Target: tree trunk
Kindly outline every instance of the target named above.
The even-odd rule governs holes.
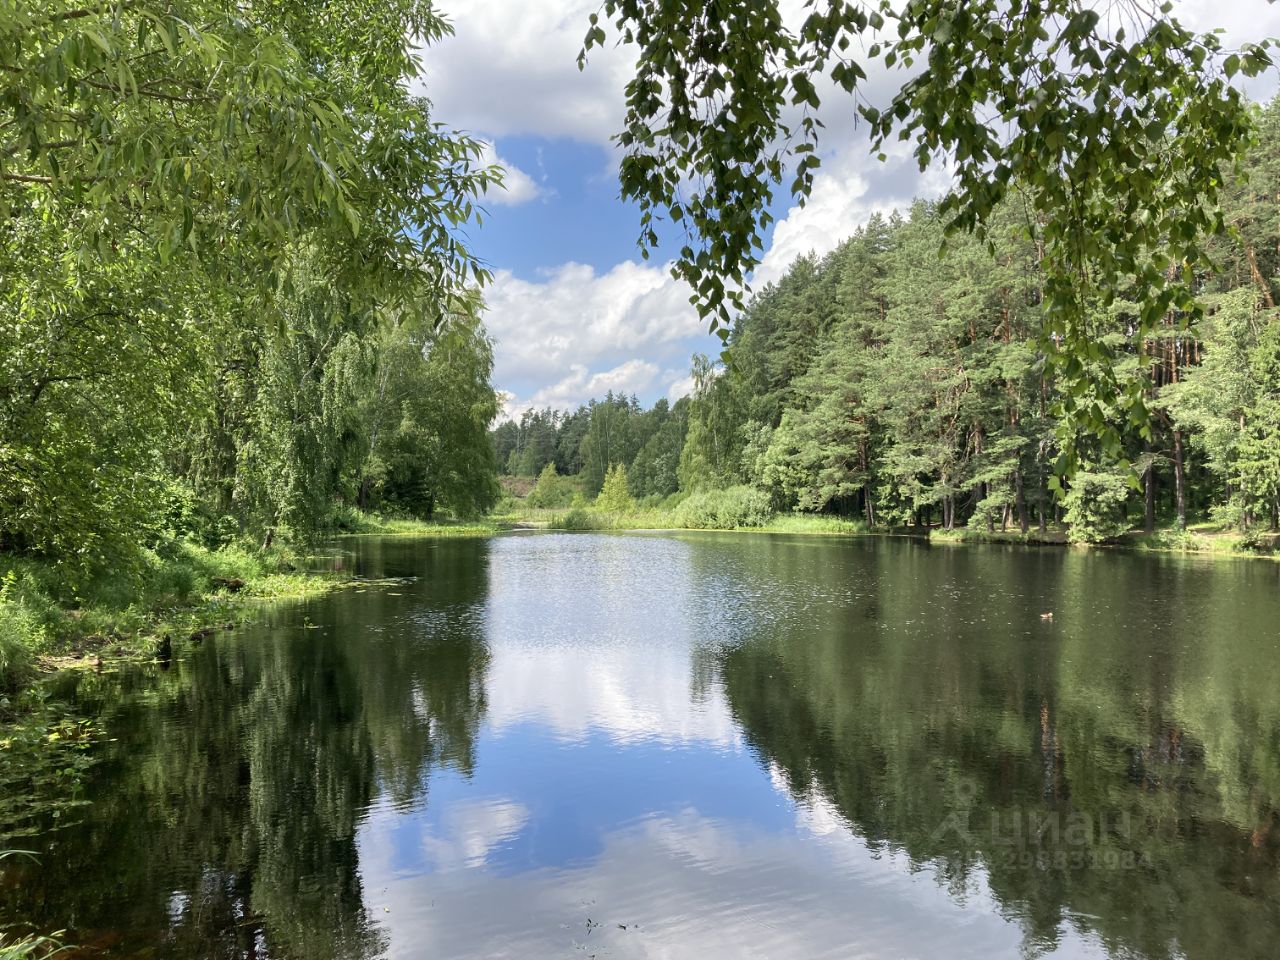
[[[1020,465],[1014,470],[1015,484],[1015,505],[1021,533],[1025,535],[1029,529],[1029,523],[1028,508],[1024,488],[1023,475]]]
[[[1186,529],[1186,489],[1182,432],[1176,428],[1173,432],[1174,446],[1175,490],[1177,522],[1179,529]]]
[[[1153,534],[1155,530],[1156,502],[1157,494],[1157,482],[1154,463],[1148,466],[1144,478],[1145,518],[1144,527],[1147,534]],[[1148,443],[1147,448],[1150,452],[1150,444]]]
[[[1270,284],[1260,271],[1255,252],[1252,245],[1246,244],[1245,248],[1246,256],[1252,278],[1258,287],[1266,308],[1271,309],[1275,307],[1275,303]]]

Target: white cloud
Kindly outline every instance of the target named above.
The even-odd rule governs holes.
[[[681,398],[692,394],[695,386],[694,378],[691,374],[675,371],[669,371],[671,378],[666,394],[668,400],[673,403]]]
[[[455,34],[425,51],[426,95],[433,101],[436,116],[449,125],[483,132],[494,137],[528,134],[551,138],[562,137],[607,145],[622,116],[624,86],[633,67],[625,51],[611,46],[593,51],[586,71],[578,71],[576,60],[588,26],[588,16],[599,8],[598,0],[449,0],[439,6],[455,27]]]
[[[525,172],[499,155],[493,143],[485,141],[481,161],[485,165],[499,165],[504,169],[503,184],[486,192],[486,200],[491,204],[503,206],[514,206],[523,204],[545,195],[546,189]]]
[[[658,373],[658,366],[640,359],[631,359],[611,369],[593,374],[583,364],[571,364],[569,374],[557,383],[539,390],[531,398],[530,405],[540,408],[548,406],[559,409],[576,406],[581,398],[600,397],[609,392],[628,394],[644,392],[649,389]]]
[[[640,392],[656,386],[673,399],[688,391],[687,360],[693,349],[715,351],[704,326],[687,302],[687,290],[671,279],[665,268],[627,261],[604,272],[567,262],[537,282],[522,281],[501,270],[489,292],[488,328],[498,339],[495,380],[513,393],[505,407],[510,414],[535,403],[571,406],[609,388]],[[624,86],[632,71],[632,53],[612,45],[593,52],[587,71],[579,72],[576,59],[590,14],[598,10],[598,0],[448,0],[444,7],[457,32],[425,52],[426,90],[441,121],[495,138],[522,135],[606,145],[622,123]],[[948,171],[939,165],[920,175],[906,145],[899,145],[883,165],[871,155],[865,125],[859,127],[852,102],[827,80],[819,85],[824,100],[821,168],[808,204],[791,207],[776,225],[772,243],[754,277],[756,288],[780,278],[797,255],[828,252],[876,212],[905,208],[915,196],[940,194],[949,181]],[[1262,0],[1179,0],[1175,12],[1187,26],[1203,31],[1222,25],[1226,47],[1280,33],[1280,8]],[[511,166],[506,193],[491,193],[492,204],[525,203],[547,194],[548,185]],[[872,69],[860,93],[881,106],[908,74],[901,70]],[[1278,73],[1272,72],[1245,85],[1251,96],[1262,99],[1275,93]],[[783,0],[784,16],[792,24],[802,13],[801,0]]]
[[[439,830],[422,836],[422,849],[427,860],[438,870],[482,867],[494,851],[515,838],[529,821],[530,813],[526,806],[510,799],[499,798],[486,800],[467,800],[454,802],[442,812]]]
[[[395,831],[407,826],[379,812],[361,828],[360,860],[365,889],[373,891],[388,957],[449,956],[517,957],[596,955],[631,960],[671,960],[678,957],[844,960],[851,957],[931,957],[982,958],[1031,954],[1081,958],[1106,958],[1106,944],[1078,924],[1062,924],[1051,946],[1025,932],[1017,910],[1003,909],[990,892],[986,875],[976,869],[970,895],[960,900],[949,893],[949,882],[931,865],[904,870],[854,838],[837,858],[824,838],[775,834],[689,808],[655,813],[602,835],[601,851],[563,866],[501,871],[473,869],[410,874],[396,869]]]
[[[487,293],[486,327],[497,340],[495,382],[510,391],[520,384],[533,385],[523,391],[524,400],[511,399],[506,406],[508,416],[531,405],[572,406],[610,390],[643,393],[658,382],[662,368],[683,369],[693,348],[689,340],[705,334],[706,328],[666,268],[624,261],[603,274],[584,264],[567,263],[549,272],[542,282],[525,281],[501,270]]]

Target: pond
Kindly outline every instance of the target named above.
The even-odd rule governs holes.
[[[1208,562],[1104,552],[932,546],[918,541],[727,534],[526,534],[480,539],[352,539],[343,562],[367,578],[400,578],[269,611],[255,627],[176,646],[174,663],[67,681],[78,708],[98,715],[105,735],[84,786],[90,801],[63,825],[24,841],[40,862],[6,861],[0,874],[0,925],[27,920],[96,956],[308,958],[437,957],[600,958],[1275,957],[1280,934],[1280,563]]]

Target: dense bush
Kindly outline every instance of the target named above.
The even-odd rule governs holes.
[[[1132,490],[1128,478],[1117,473],[1093,472],[1082,471],[1072,479],[1070,488],[1063,500],[1065,520],[1069,528],[1069,540],[1078,543],[1100,543],[1115,540],[1130,527],[1125,514],[1125,504]]]
[[[580,507],[574,507],[555,524],[558,529],[573,531],[585,531],[602,529],[604,524],[601,518],[590,511]]]
[[[679,504],[675,511],[676,520],[681,526],[693,529],[729,529],[764,526],[772,517],[773,511],[770,496],[764,491],[748,486],[736,486],[723,490],[711,490],[695,493]]]
[[[34,612],[23,602],[7,599],[0,590],[0,691],[12,689],[22,681],[29,670],[32,654],[42,646],[44,638],[43,628]]]
[[[554,463],[548,463],[543,469],[536,484],[526,499],[526,505],[535,508],[556,508],[569,506],[574,494],[574,481],[557,473]]]

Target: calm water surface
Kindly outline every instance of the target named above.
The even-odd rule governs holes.
[[[935,547],[913,542],[728,535],[531,535],[469,540],[349,540],[344,563],[367,577],[412,578],[274,610],[262,625],[181,648],[173,665],[76,680],[79,707],[99,714],[107,735],[76,822],[23,843],[40,851],[40,865],[6,862],[0,877],[0,924],[25,919],[107,957],[724,958],[1277,957],[1280,937],[1280,564],[1205,563],[1117,554]]]

